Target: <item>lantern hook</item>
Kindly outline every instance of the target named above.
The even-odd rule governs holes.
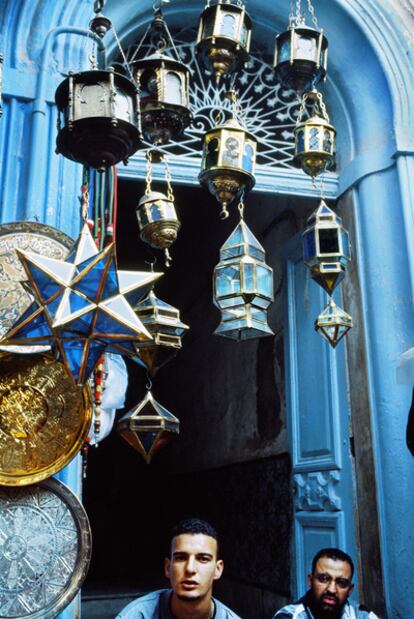
[[[229,212],[227,208],[228,204],[227,202],[222,202],[221,204],[221,208],[220,213],[219,215],[221,220],[224,220],[228,218],[229,216]]]
[[[153,384],[149,374],[147,371],[146,375],[147,381],[145,385],[146,388],[149,392],[151,389]]]

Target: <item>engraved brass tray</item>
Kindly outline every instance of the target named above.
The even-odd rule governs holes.
[[[50,479],[26,488],[0,488],[0,618],[51,619],[67,606],[79,591],[88,569],[91,553],[91,532],[87,516],[77,497],[63,484],[55,479]]]
[[[14,324],[20,316],[30,305],[32,301],[31,295],[26,291],[21,282],[27,279],[24,269],[15,250],[20,249],[39,254],[60,260],[64,260],[73,244],[73,240],[69,236],[50,226],[39,223],[26,221],[24,222],[14,222],[0,225],[0,336],[4,335]],[[0,350],[4,350],[26,354],[48,350],[48,346],[2,346]]]
[[[52,355],[5,355],[0,360],[0,485],[18,486],[32,484],[53,475],[69,463],[81,448],[88,433],[92,416],[92,398],[89,386],[81,388],[74,386],[63,364],[53,359]]]

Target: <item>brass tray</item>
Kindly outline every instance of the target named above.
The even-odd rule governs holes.
[[[55,479],[50,479],[25,488],[0,488],[0,618],[39,619],[50,619],[57,616],[70,602],[78,592],[87,573],[91,554],[91,533],[87,515],[77,497],[63,484]]]
[[[0,360],[0,485],[21,486],[31,484],[47,478],[65,467],[79,451],[87,436],[92,418],[92,398],[89,386],[85,386],[82,390],[74,385],[62,362],[54,360],[51,355],[5,355]]]
[[[0,338],[10,329],[20,316],[30,305],[33,299],[23,286],[22,282],[27,279],[24,269],[15,250],[20,249],[40,254],[60,260],[64,260],[73,244],[73,240],[69,236],[50,226],[34,222],[24,222],[9,223],[0,225]],[[29,354],[49,349],[48,347],[20,346],[2,346],[0,350]]]

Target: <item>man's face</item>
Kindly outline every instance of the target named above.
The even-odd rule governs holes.
[[[308,576],[309,586],[310,586],[312,598],[316,608],[320,610],[323,616],[332,614],[332,617],[340,616],[343,607],[348,597],[352,592],[354,586],[351,582],[351,566],[346,561],[336,560],[326,557],[321,557],[317,562],[313,573]]]
[[[181,534],[172,539],[171,557],[165,559],[165,576],[170,579],[171,586],[178,599],[192,601],[202,599],[207,595],[211,595],[213,581],[219,579],[223,570],[223,561],[217,559],[217,543],[215,539],[207,535],[201,534]]]

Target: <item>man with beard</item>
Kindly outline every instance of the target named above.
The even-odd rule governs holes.
[[[139,598],[126,606],[115,619],[240,619],[236,614],[212,596],[213,583],[221,577],[224,565],[218,554],[217,532],[209,523],[198,519],[188,519],[180,522],[173,528],[171,533],[170,556],[165,559],[164,568],[166,577],[170,580],[171,588],[159,590]]]
[[[326,548],[319,551],[315,556],[312,562],[312,572],[308,576],[309,591],[297,602],[284,607],[275,614],[273,619],[379,619],[376,615],[365,607],[348,599],[352,592],[354,587],[352,580],[354,569],[353,561],[349,555],[337,548]]]

